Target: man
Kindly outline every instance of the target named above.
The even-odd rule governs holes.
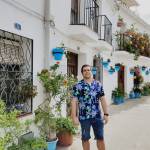
[[[74,125],[78,125],[80,121],[82,136],[82,142],[83,150],[90,150],[90,145],[89,141],[90,137],[90,129],[92,125],[92,127],[94,132],[95,138],[97,141],[97,146],[98,150],[105,150],[105,145],[104,141],[103,132],[104,123],[105,121],[105,125],[108,121],[108,115],[109,117],[108,110],[106,100],[104,96],[104,93],[102,85],[100,82],[93,79],[90,65],[86,64],[82,66],[81,71],[83,78],[83,80],[79,81],[73,88],[73,97],[71,103],[72,110],[72,114],[71,114]],[[103,119],[101,114],[100,105],[100,101],[103,111],[104,114]],[[79,111],[79,115],[77,115],[78,109]]]

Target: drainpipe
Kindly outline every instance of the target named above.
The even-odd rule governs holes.
[[[44,45],[45,49],[44,53],[45,51],[44,56],[44,67],[47,69],[49,69],[50,63],[50,57],[51,53],[50,46],[50,27],[51,27],[50,25],[52,20],[51,17],[51,12],[50,5],[51,7],[50,2],[52,0],[45,0],[44,19],[45,34]]]

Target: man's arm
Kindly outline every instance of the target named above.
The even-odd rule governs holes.
[[[71,117],[73,121],[74,125],[79,125],[79,122],[77,114],[78,113],[77,109],[78,111],[78,102],[77,98],[74,97],[71,101]]]
[[[101,100],[101,104],[103,111],[104,115],[105,125],[108,121],[108,117],[109,115],[108,110],[108,106],[105,96],[103,96],[99,99],[101,99],[100,102]]]

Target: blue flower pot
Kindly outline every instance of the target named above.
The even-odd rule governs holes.
[[[63,59],[62,58],[62,57],[64,53],[64,49],[62,48],[54,48],[52,51],[52,53],[54,57],[54,59],[58,61]]]
[[[130,92],[129,97],[130,99],[134,99],[135,97],[135,96],[134,92]]]
[[[120,70],[120,66],[117,66],[116,64],[115,69],[117,71],[119,71]]]
[[[117,105],[124,103],[124,97],[114,97],[113,99],[113,103]]]
[[[96,70],[92,70],[92,74],[95,75],[96,75],[97,70],[96,72]]]
[[[149,71],[148,70],[144,73],[147,75],[149,75]]]
[[[111,76],[114,72],[115,71],[110,70],[108,71]]]
[[[95,75],[96,75],[97,71],[97,69],[98,68],[94,67],[92,69],[92,74]]]
[[[103,61],[102,64],[104,67],[104,68],[108,68],[109,63],[107,61]]]
[[[56,147],[58,139],[54,140],[56,141],[47,142],[47,146],[48,150],[56,150]]]
[[[135,98],[141,98],[141,93],[137,92],[134,92],[135,96]]]
[[[130,75],[134,75],[134,72],[130,71]]]
[[[115,71],[116,70],[112,68],[111,67],[108,71],[111,76]]]

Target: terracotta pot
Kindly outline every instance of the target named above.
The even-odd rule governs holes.
[[[72,144],[73,142],[73,135],[71,133],[65,132],[61,133],[61,132],[57,134],[58,140],[58,144],[62,146],[68,146]]]
[[[122,21],[118,21],[117,24],[118,27],[122,27],[124,24],[124,22]]]

